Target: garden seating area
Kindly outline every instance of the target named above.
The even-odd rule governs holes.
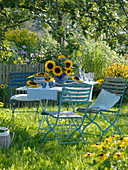
[[[1,18],[0,27],[0,170],[120,170],[124,170],[128,169],[128,72],[128,32],[127,28],[128,8],[127,0],[111,0],[107,1],[99,0],[45,0],[41,1],[33,0],[28,1],[22,0],[18,1],[8,0],[0,0],[0,14]]]
[[[47,105],[47,111],[42,112],[42,108],[40,106],[38,112],[45,116],[48,124],[49,128],[48,130],[45,122],[40,128],[40,121],[42,117],[39,113],[39,117],[35,119],[35,115],[33,112],[36,107],[22,107],[18,108],[18,112],[13,119],[12,116],[12,109],[4,108],[0,108],[0,123],[2,127],[8,127],[10,131],[10,140],[13,139],[7,146],[0,149],[1,154],[4,155],[4,165],[1,157],[1,167],[6,169],[10,168],[17,169],[17,168],[21,169],[25,168],[34,169],[38,166],[38,169],[42,168],[47,169],[48,166],[50,170],[54,167],[56,169],[75,169],[77,165],[80,169],[84,169],[85,165],[87,169],[108,168],[113,166],[118,167],[127,167],[127,152],[128,142],[127,125],[128,127],[127,120],[128,112],[127,107],[127,103],[124,99],[122,107],[119,104],[109,111],[110,121],[103,112],[108,110],[100,109],[101,115],[97,113],[100,111],[92,105],[92,108],[91,107],[91,103],[89,103],[90,109],[95,109],[91,113],[96,115],[85,116],[85,122],[88,118],[89,122],[86,126],[81,121],[77,120],[77,118],[82,120],[82,116],[78,117],[78,115],[73,113],[71,114],[72,107],[71,102],[75,102],[79,104],[85,100],[88,108],[87,102],[90,94],[84,88],[84,93],[81,91],[84,86],[88,89],[92,85],[82,85],[81,82],[76,81],[74,82],[65,84],[65,90],[62,94],[65,96],[60,100],[65,101],[69,101],[69,104],[63,105],[62,114],[60,118],[56,115],[60,112],[57,112],[57,105],[54,103]],[[123,84],[124,80],[119,78],[118,79],[119,86],[116,90],[115,82],[115,78],[106,78],[106,86],[102,85],[105,89],[123,96],[126,85],[120,84],[119,79]],[[62,138],[67,141],[61,143],[62,137],[59,137],[60,130],[69,132],[69,142],[66,136]],[[112,121],[110,111],[118,114]],[[80,107],[77,110],[86,115],[85,107],[84,109]],[[57,120],[59,122],[59,128],[56,133]],[[50,133],[50,140],[48,140],[47,135],[50,131],[54,133]],[[65,127],[66,125],[66,129],[62,130],[62,120]],[[108,87],[108,80],[110,79],[112,82]],[[113,132],[117,129],[118,133],[114,135]],[[42,129],[47,131],[45,133],[41,133]],[[101,126],[105,127],[104,131],[101,130]],[[53,118],[57,119],[53,125]],[[69,120],[68,124],[65,122],[68,117]],[[70,139],[73,135],[73,140],[71,143]],[[116,101],[111,105],[114,105],[120,98]],[[84,129],[82,131],[81,127],[84,125]],[[60,143],[65,145],[58,145],[58,141]],[[109,107],[107,102],[105,107]],[[100,131],[102,131],[101,136],[97,134],[101,133]],[[116,112],[118,105],[119,110]],[[69,113],[69,117],[65,116]],[[48,114],[51,118],[47,118]],[[101,119],[102,115],[105,119]],[[58,119],[62,119],[60,123]],[[104,105],[101,100],[102,106]],[[97,100],[94,97],[93,100]],[[111,131],[108,130],[110,127]],[[77,87],[79,89],[74,89]],[[69,109],[65,112],[63,111]],[[95,125],[98,127],[96,129]],[[111,100],[115,100],[114,98]],[[75,121],[72,119],[76,119]],[[67,126],[69,123],[69,127]],[[90,133],[94,133],[96,135]],[[81,143],[81,139],[83,142]],[[122,99],[121,102],[122,105]]]

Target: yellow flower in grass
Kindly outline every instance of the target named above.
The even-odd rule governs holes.
[[[84,154],[83,157],[86,157],[84,158],[89,157],[97,156],[97,154],[93,153],[86,153],[88,154]]]
[[[28,80],[26,83],[28,86],[33,87],[39,87],[39,84],[38,84],[33,81]]]
[[[117,159],[121,157],[124,157],[124,153],[120,152],[115,152],[117,153],[114,153],[113,157]]]
[[[128,145],[128,137],[123,137],[116,143],[119,144],[123,144]]]
[[[105,149],[103,148],[107,148],[103,145],[97,144],[93,144],[95,145],[91,145],[91,147],[94,147],[99,149],[100,150]]]
[[[63,72],[61,67],[59,66],[55,66],[53,70],[53,74],[56,76],[60,76]]]
[[[73,65],[71,60],[66,60],[64,61],[65,65],[65,68],[71,68],[72,66]]]
[[[1,84],[0,88],[5,89],[5,84]]]
[[[53,71],[54,67],[55,69],[56,63],[54,61],[50,60],[48,60],[45,64],[45,70],[49,72],[49,71]]]
[[[72,80],[79,81],[83,81],[81,80],[80,79],[80,78],[76,76],[72,76],[70,77]]]
[[[71,75],[73,69],[71,68],[67,69],[63,72],[68,76],[69,75]]]
[[[101,144],[108,144],[112,142],[116,137],[114,136],[110,136],[112,137],[107,137],[103,143]]]
[[[0,107],[3,107],[4,105],[1,101],[0,103]]]
[[[98,159],[99,157],[98,161],[101,162],[99,161],[104,161],[109,158],[110,154],[110,152],[105,153],[103,155],[103,153],[98,155]]]

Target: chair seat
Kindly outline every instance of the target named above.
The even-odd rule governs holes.
[[[18,95],[14,95],[9,99],[19,101],[25,101],[23,102],[28,101],[40,101],[37,99],[29,99],[27,94],[16,94]]]
[[[97,113],[102,109],[96,108],[88,108],[87,110],[86,108],[86,113]],[[85,108],[84,107],[80,107],[75,111],[83,113],[85,112]]]
[[[61,111],[59,116],[60,119],[73,118],[83,118],[83,117],[71,111]],[[40,114],[45,115],[49,115],[55,118],[57,118],[58,116],[58,111],[50,111],[46,112],[48,111],[44,111]]]

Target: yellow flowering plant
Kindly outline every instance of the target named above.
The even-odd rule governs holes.
[[[6,106],[7,102],[8,103],[10,91],[8,87],[8,85],[4,84],[0,84],[0,101],[1,103],[2,101],[1,106],[3,102],[4,103],[3,106]]]
[[[121,77],[128,80],[128,65],[122,64],[113,64],[107,68],[105,72],[106,77]]]
[[[118,169],[118,166],[121,166],[116,163],[124,161],[126,161],[125,158],[126,158],[128,153],[127,154],[128,144],[128,135],[124,135],[126,134],[122,135],[116,135],[105,138],[104,139],[102,142],[96,144],[90,145],[91,146],[87,148],[93,148],[94,152],[89,152],[89,151],[83,155],[84,158],[88,158],[93,159],[93,163],[92,166],[98,164],[98,166],[102,169],[108,168],[109,169],[111,165],[111,167],[115,167],[115,169]]]

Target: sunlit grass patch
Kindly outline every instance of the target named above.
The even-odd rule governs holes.
[[[111,152],[106,155],[101,155],[105,153],[103,148],[102,151],[100,145],[108,146],[104,143],[106,138],[105,136],[101,141],[99,137],[94,136],[84,135],[86,140],[87,144],[60,145],[59,146],[57,140],[47,140],[43,143],[41,143],[42,134],[38,134],[38,119],[35,119],[35,113],[20,113],[16,114],[14,120],[11,117],[11,109],[0,108],[0,126],[9,127],[10,131],[15,133],[14,139],[9,148],[7,149],[0,149],[0,169],[7,169],[12,170],[10,169],[18,170],[18,169],[22,170],[33,169],[37,170],[44,169],[52,170],[56,169],[57,170],[61,169],[68,170],[89,170],[87,169],[95,170],[101,167],[110,169],[115,168],[121,169],[125,169],[128,162],[128,155],[126,145],[120,144],[124,152],[124,156],[121,152],[123,152],[116,147],[116,150],[112,150],[113,155],[110,160],[106,158]],[[128,115],[127,110],[127,104],[123,104],[123,106],[121,110],[121,114],[117,123],[120,127],[123,134],[128,135],[127,127],[128,129],[127,119]],[[98,132],[94,124],[87,130],[93,132]],[[95,155],[89,157],[82,157],[88,153],[95,153]],[[113,142],[110,140],[112,136],[111,132],[107,134],[108,136],[108,141]],[[99,143],[99,148],[91,147],[91,146]],[[53,107],[49,107],[50,110],[57,109],[57,105]],[[109,147],[114,147],[118,144],[114,145]],[[97,161],[102,158],[101,162]],[[28,107],[23,109],[28,110]],[[115,158],[119,156],[119,159]],[[41,108],[38,110],[41,111]],[[100,123],[100,116],[99,121]],[[106,149],[107,151],[107,146]]]

